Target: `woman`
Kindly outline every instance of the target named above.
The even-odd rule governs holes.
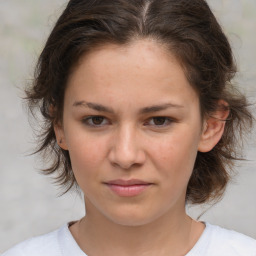
[[[229,43],[208,6],[204,0],[71,0],[53,29],[39,59],[34,83],[26,92],[31,110],[40,109],[45,121],[41,144],[37,152],[47,152],[53,163],[43,171],[48,174],[57,173],[59,182],[67,191],[73,187],[80,187],[84,194],[86,214],[81,220],[70,222],[54,232],[26,241],[9,250],[3,255],[89,255],[160,255],[205,255],[256,255],[256,241],[241,234],[206,223],[195,221],[186,214],[185,205],[217,201],[222,195],[229,180],[233,162],[238,158],[238,139],[252,123],[252,116],[248,109],[246,99],[234,90],[231,81],[236,71]]]

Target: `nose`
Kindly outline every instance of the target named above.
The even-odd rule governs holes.
[[[139,137],[139,135],[135,128],[128,125],[121,127],[120,127],[113,138],[112,145],[111,149],[109,153],[109,159],[112,164],[121,168],[127,170],[134,166],[138,166],[142,165],[145,161],[146,157],[144,149],[143,151],[143,146]]]

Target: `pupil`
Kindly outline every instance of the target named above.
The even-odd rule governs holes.
[[[92,120],[94,124],[98,125],[102,123],[103,119],[104,118],[99,116],[97,117],[93,117]]]
[[[158,118],[154,118],[154,123],[157,125],[163,125],[165,122],[165,117],[156,117]]]

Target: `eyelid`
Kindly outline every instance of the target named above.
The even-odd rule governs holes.
[[[159,129],[167,127],[171,125],[173,125],[171,124],[178,121],[173,118],[164,116],[155,116],[148,118],[144,124],[142,125],[145,126],[150,126]],[[91,115],[83,118],[82,119],[82,123],[87,126],[89,127],[96,128],[100,128],[111,124],[110,120],[104,116],[100,115]],[[158,118],[164,118],[164,124],[158,124],[160,125],[154,124],[150,124],[151,121]],[[103,120],[101,124],[93,124],[92,121],[93,118],[97,118],[98,117],[103,119]]]
[[[153,116],[155,117],[151,117],[147,119],[146,124],[147,125],[152,126],[157,128],[161,128],[169,126],[173,123],[177,121],[173,118],[168,117],[164,116]],[[169,122],[166,124],[161,125],[151,124],[153,125],[149,124],[149,121],[153,120],[155,118],[165,118],[165,121]]]
[[[102,118],[106,121],[107,119],[108,124],[110,124],[109,120],[105,117],[101,115],[90,115],[92,116],[87,116],[82,119],[82,123],[85,125],[89,127],[93,127],[98,128],[105,126],[107,124],[101,124],[97,125],[92,123],[91,124],[87,122],[90,120],[92,120],[92,118],[98,118],[96,117]]]

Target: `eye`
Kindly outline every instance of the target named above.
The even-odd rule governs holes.
[[[109,123],[107,119],[105,117],[101,116],[91,116],[87,117],[82,120],[83,124],[88,125],[86,126],[100,127],[105,125]]]
[[[146,125],[161,127],[167,126],[171,124],[174,121],[170,118],[166,117],[159,116],[161,117],[154,117],[149,119],[146,123]]]

